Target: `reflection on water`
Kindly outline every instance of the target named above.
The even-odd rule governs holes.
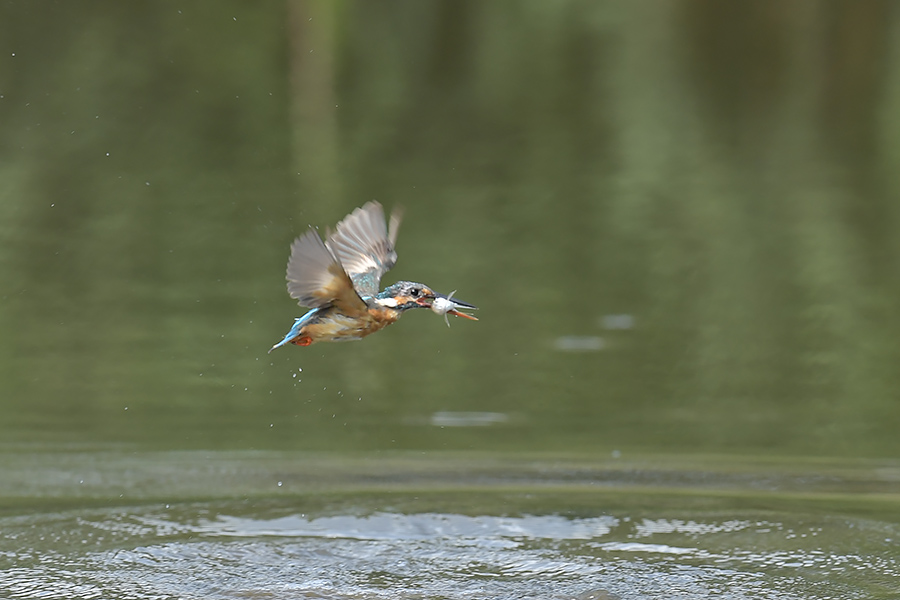
[[[435,514],[405,515],[377,513],[363,517],[342,515],[312,519],[296,515],[263,521],[219,515],[215,520],[202,520],[189,529],[210,536],[243,537],[273,536],[403,540],[448,538],[479,539],[483,537],[568,540],[573,539],[589,539],[606,535],[618,522],[612,517],[571,520],[560,517],[502,517]]]
[[[457,427],[486,426],[505,423],[509,420],[509,416],[503,413],[487,412],[472,412],[440,411],[431,415],[430,421],[432,425],[440,427]]]
[[[558,350],[570,352],[589,352],[601,350],[604,346],[604,340],[598,336],[564,336],[554,339],[554,347]]]
[[[641,3],[568,1],[533,10],[470,2],[446,11],[444,2],[412,2],[397,20],[393,7],[355,2],[349,9],[302,2],[256,8],[227,1],[222,22],[199,11],[153,5],[127,11],[115,2],[81,5],[7,4],[1,8],[8,31],[0,58],[0,123],[4,136],[0,206],[0,434],[9,442],[137,443],[156,448],[519,451],[522,447],[605,455],[614,448],[671,452],[770,453],[776,455],[897,456],[899,343],[896,230],[898,90],[898,14],[877,3],[813,3],[800,7],[778,1],[719,3],[680,0],[652,9]],[[264,354],[287,320],[304,312],[284,294],[284,264],[289,242],[313,223],[332,223],[372,198],[407,210],[398,245],[400,261],[384,281],[420,277],[442,290],[462,289],[481,310],[479,323],[447,329],[433,313],[413,314],[375,339]],[[518,415],[501,436],[488,429],[410,427],[409,415],[475,411]]]

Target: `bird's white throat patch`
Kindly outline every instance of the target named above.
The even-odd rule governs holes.
[[[397,302],[395,298],[380,298],[375,300],[377,304],[385,307],[394,308],[398,306]]]

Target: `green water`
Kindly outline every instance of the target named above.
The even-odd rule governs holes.
[[[92,581],[87,588],[56,587],[44,597],[373,597],[398,585],[413,597],[458,597],[474,593],[428,561],[405,575],[449,586],[348,579],[286,592],[237,578],[224,588],[180,586],[144,564],[129,581],[108,579],[118,551],[173,546],[195,573],[193,538],[221,535],[196,524],[211,513],[237,519],[244,538],[277,515],[304,515],[324,539],[343,536],[315,519],[390,514],[432,531],[431,515],[615,518],[619,526],[571,552],[572,565],[641,535],[623,522],[713,523],[699,534],[673,526],[661,534],[702,538],[683,565],[671,551],[645,574],[624,548],[627,580],[587,569],[584,587],[562,585],[568,571],[552,569],[555,593],[653,597],[663,594],[645,581],[675,582],[679,566],[698,569],[685,598],[764,565],[762,583],[733,588],[722,597],[894,597],[900,499],[900,312],[900,203],[900,16],[890,2],[672,2],[310,2],[8,3],[0,8],[0,532],[0,588],[29,599],[54,582]],[[363,342],[268,350],[303,311],[285,293],[284,270],[291,240],[312,225],[324,230],[370,199],[405,209],[397,265],[383,281],[415,280],[479,306],[478,323],[417,311]],[[482,597],[546,597],[547,589],[521,584],[487,548],[508,544],[507,530],[489,521],[480,555],[511,587],[481,590]],[[779,565],[778,551],[862,558],[846,571]],[[64,573],[26,566],[18,526],[48,533],[29,537],[30,554],[76,565]],[[86,520],[122,534],[96,550],[80,549]],[[567,529],[516,540],[565,556]],[[771,537],[810,518],[822,532],[817,538]],[[230,560],[208,569],[213,581],[246,551],[220,549]],[[129,518],[166,523],[138,535]],[[312,535],[275,527],[287,544]],[[814,590],[793,584],[825,571]],[[72,531],[62,549],[49,532]],[[733,566],[704,579],[713,563]],[[765,539],[747,543],[751,527]]]

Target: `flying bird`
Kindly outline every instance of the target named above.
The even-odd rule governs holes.
[[[324,242],[312,228],[292,242],[286,277],[288,294],[310,310],[296,321],[283,339],[272,347],[269,352],[289,343],[305,347],[320,341],[343,341],[360,339],[397,321],[406,310],[417,308],[432,308],[436,299],[439,303],[436,312],[474,320],[478,319],[457,309],[477,309],[473,305],[439,294],[424,284],[407,281],[396,282],[379,292],[381,277],[395,265],[397,258],[395,247],[401,217],[397,210],[393,213],[388,227],[381,203],[371,201],[346,216]]]

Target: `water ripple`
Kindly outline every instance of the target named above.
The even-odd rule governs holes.
[[[880,551],[848,552],[846,548],[859,545],[859,528],[848,522],[827,522],[812,526],[828,539],[844,539],[844,547],[819,548],[819,538],[802,537],[799,522],[745,519],[706,520],[612,517],[568,518],[560,515],[476,516],[442,513],[405,514],[384,512],[315,516],[300,514],[248,516],[215,511],[201,504],[175,511],[122,509],[0,520],[0,588],[8,598],[58,600],[74,598],[228,600],[255,598],[535,598],[625,600],[653,597],[677,598],[786,599],[866,598],[874,590],[884,593],[900,575],[894,545]],[[51,552],[36,550],[51,529],[57,533],[58,549]]]

